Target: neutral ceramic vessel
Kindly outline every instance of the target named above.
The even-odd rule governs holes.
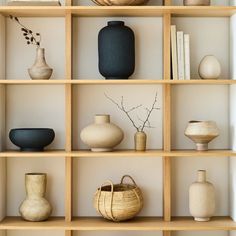
[[[55,133],[53,129],[47,128],[18,128],[16,129],[11,129],[10,134],[9,132],[9,137],[12,143],[19,147],[21,151],[26,151],[34,152],[43,151],[45,147],[52,143],[55,137]]]
[[[19,213],[21,214],[22,218],[28,221],[35,221],[35,222],[47,220],[50,215],[52,211],[52,208],[48,201],[45,198],[47,175],[44,173],[28,173],[25,175],[25,179],[26,193],[27,193],[26,198],[22,203],[19,209]]]
[[[190,213],[194,218],[197,221],[209,221],[210,219],[214,214],[215,210],[215,191],[214,187],[211,183],[206,181],[206,171],[204,170],[199,170],[198,172],[198,176],[197,181],[193,183],[190,187],[189,192],[189,207]]]
[[[218,136],[219,135],[219,131],[215,122],[213,121],[190,121],[185,131],[185,135],[189,138],[194,142],[196,143],[196,149],[200,151],[203,151],[208,150],[208,143]]]
[[[52,74],[53,70],[53,69],[48,66],[45,59],[45,49],[43,48],[37,48],[36,55],[36,57],[34,65],[29,69],[28,70],[29,74],[31,78],[31,79],[36,80],[46,80],[50,78]]]
[[[91,0],[98,5],[109,6],[117,6],[134,5],[141,5],[145,4],[150,0]]]
[[[220,77],[221,73],[221,67],[220,63],[216,57],[212,55],[207,55],[201,60],[198,71],[199,71],[199,76],[203,79],[218,79]]]
[[[185,6],[209,6],[210,4],[210,0],[185,0],[183,1]]]
[[[94,123],[84,128],[81,132],[80,136],[82,141],[91,148],[92,151],[97,152],[103,152],[112,151],[115,146],[116,146],[123,140],[124,136],[123,131],[116,125],[110,122],[110,115],[96,115],[94,121]]]
[[[138,132],[136,132],[135,135],[134,139],[135,143],[135,150],[138,151],[145,151],[146,149],[146,145],[147,137],[146,133],[142,131],[142,132],[140,131]]]

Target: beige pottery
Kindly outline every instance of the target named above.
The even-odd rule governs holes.
[[[207,55],[201,60],[198,71],[199,72],[199,76],[203,79],[218,79],[220,77],[221,73],[221,67],[220,63],[215,56],[211,55]]]
[[[123,140],[124,136],[123,132],[119,127],[112,123],[110,123],[110,115],[96,115],[94,121],[94,123],[86,127],[82,130],[80,135],[81,139],[86,145],[90,147],[92,151],[97,152],[103,152],[112,151],[115,146],[116,146]]]
[[[215,191],[214,187],[211,183],[206,181],[206,171],[204,170],[199,170],[198,172],[198,176],[197,181],[193,183],[190,187],[189,192],[189,207],[190,213],[194,218],[197,221],[209,221],[210,219],[214,214],[215,210]]]
[[[25,175],[25,179],[26,193],[27,193],[26,198],[22,203],[19,209],[19,213],[21,214],[22,218],[28,221],[42,221],[47,220],[50,215],[52,211],[52,208],[49,203],[45,198],[46,186],[46,182],[47,178],[46,174],[42,173],[28,173]]]
[[[183,1],[185,6],[209,6],[210,4],[210,0],[185,0]]]
[[[29,69],[28,70],[29,76],[30,74],[31,79],[36,80],[46,80],[50,78],[52,74],[53,70],[53,69],[48,66],[45,59],[45,49],[43,48],[37,48],[36,55],[36,57],[34,65]]]
[[[145,132],[141,131],[137,132],[136,131],[134,139],[135,143],[135,150],[138,151],[145,151],[146,149],[146,144],[147,136]]]
[[[203,151],[208,150],[208,143],[218,136],[219,135],[219,131],[215,122],[213,121],[190,121],[185,131],[185,135],[189,138],[194,142],[196,143],[196,149],[200,151]]]

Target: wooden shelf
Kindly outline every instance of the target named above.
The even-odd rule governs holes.
[[[72,14],[75,16],[92,17],[105,16],[110,17],[114,16],[118,16],[122,17],[129,16],[151,17],[156,16],[162,16],[169,13],[173,16],[179,16],[210,17],[221,17],[230,16],[236,13],[236,6],[200,6],[202,7],[195,6],[191,7],[183,6],[0,6],[0,14],[7,16],[12,14],[16,16],[27,17],[64,17],[67,13]]]
[[[0,14],[7,16],[12,15],[20,17],[63,17],[66,15],[67,7],[53,6],[0,6]]]
[[[211,221],[207,222],[198,222],[194,221],[192,217],[179,217],[173,218],[171,222],[166,222],[160,217],[138,217],[133,220],[125,222],[117,223],[112,222],[104,219],[100,217],[85,217],[73,218],[71,222],[65,222],[64,217],[55,217],[51,218],[47,221],[41,222],[28,222],[23,220],[19,217],[6,217],[0,224],[0,230],[64,230],[94,231],[125,231],[123,230],[132,231],[175,231],[208,230],[236,230],[236,223],[229,217],[213,217]]]
[[[116,150],[112,152],[92,152],[89,150],[81,150],[68,152],[61,150],[47,150],[43,152],[23,152],[15,150],[8,150],[10,151],[0,152],[0,157],[57,157],[91,158],[108,157],[112,158],[119,157],[129,157],[133,158],[137,157],[158,157],[156,158],[163,157],[192,157],[227,157],[231,156],[232,157],[236,156],[236,152],[229,150],[210,150],[206,151],[186,150],[174,150],[170,151],[158,150],[148,150],[144,152],[141,152],[133,150]]]
[[[8,150],[10,151],[0,152],[0,157],[64,157],[68,155],[66,154],[69,154],[62,150],[46,150],[43,152],[23,152],[15,150]]]
[[[0,80],[0,84],[13,85],[41,85],[39,84],[43,85],[46,84],[44,85],[50,84],[48,85],[65,84],[70,83],[70,80],[33,80],[29,79],[27,80]]]
[[[0,84],[13,85],[59,85],[63,84],[82,85],[99,85],[99,84],[103,85],[116,84],[114,85],[125,84],[129,85],[156,84],[164,84],[183,85],[189,85],[194,84],[201,85],[208,85],[206,84],[213,85],[227,85],[236,84],[236,80],[199,80],[201,79],[195,80],[140,80],[131,79],[127,80],[75,80],[32,80],[28,79],[30,80],[0,80]]]

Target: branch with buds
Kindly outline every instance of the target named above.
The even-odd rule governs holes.
[[[40,47],[41,37],[40,33],[35,33],[31,30],[26,27],[20,22],[18,18],[11,15],[10,14],[10,19],[14,21],[18,24],[20,25],[22,33],[23,33],[23,36],[26,40],[28,45],[30,44],[35,45],[39,48]]]
[[[154,101],[151,107],[149,108],[146,107],[145,109],[147,113],[146,117],[147,118],[143,120],[137,116],[138,119],[141,123],[141,125],[137,125],[132,118],[130,114],[132,112],[137,109],[144,106],[141,104],[138,105],[130,108],[131,109],[127,109],[124,104],[124,98],[122,95],[120,103],[117,102],[106,94],[105,92],[104,94],[107,99],[108,99],[119,108],[122,112],[126,114],[126,115],[134,127],[137,131],[138,132],[143,132],[145,128],[156,128],[152,126],[151,125],[149,120],[151,116],[151,115],[154,110],[158,110],[160,109],[156,107],[157,99],[157,92],[155,95]]]

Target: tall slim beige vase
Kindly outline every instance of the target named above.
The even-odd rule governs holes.
[[[190,187],[189,192],[189,204],[190,214],[193,216],[195,221],[209,221],[212,216],[214,215],[215,209],[215,191],[214,187],[211,183],[206,181],[206,171],[204,170],[198,170],[198,174],[197,181],[193,183]]]
[[[46,187],[47,175],[44,173],[28,173],[25,175],[25,179],[26,193],[27,193],[26,198],[22,203],[19,209],[20,215],[21,213],[22,218],[28,221],[42,221],[47,220],[50,215],[52,211],[52,208],[48,201],[45,198]]]

